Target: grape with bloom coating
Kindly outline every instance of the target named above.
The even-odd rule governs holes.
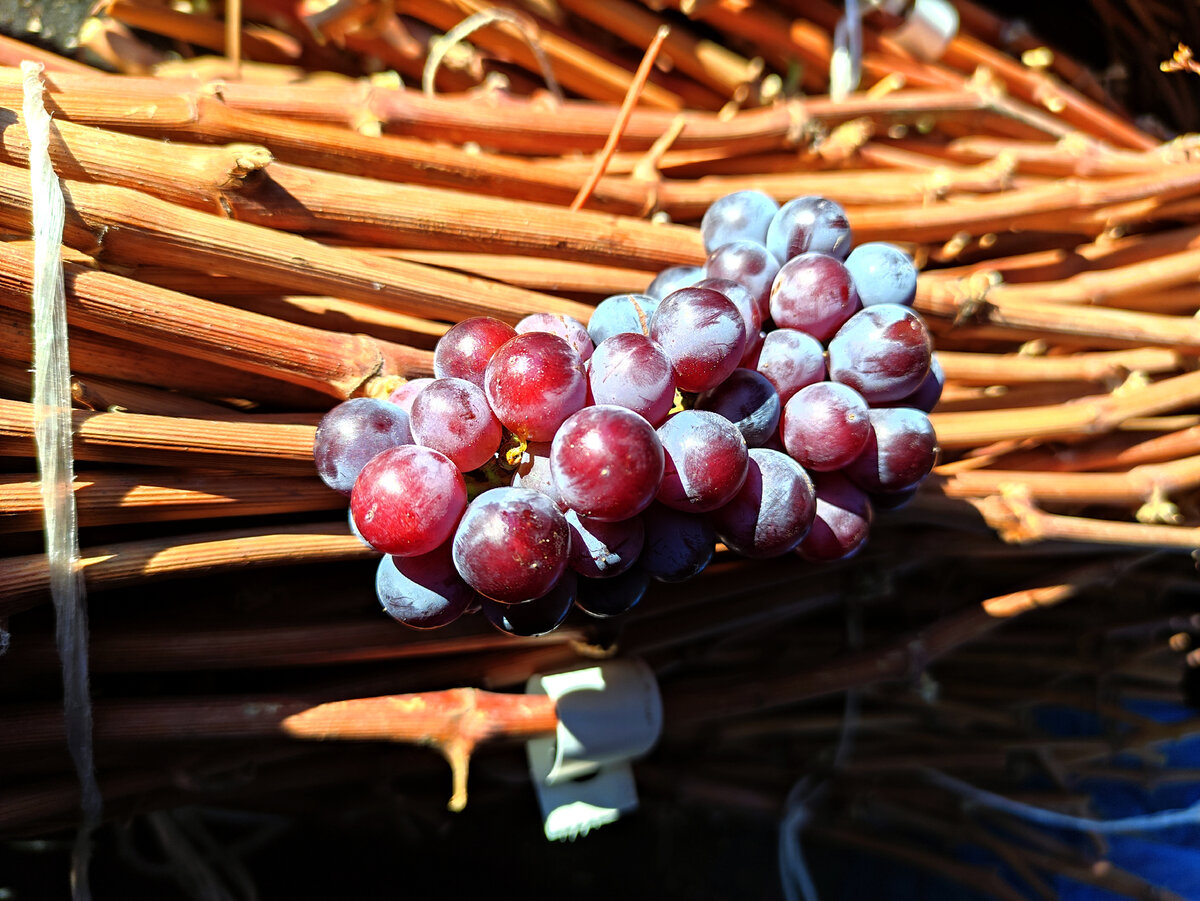
[[[812,474],[816,497],[816,512],[812,527],[795,552],[805,559],[816,562],[843,559],[856,553],[867,540],[873,513],[869,497],[840,472]]]
[[[661,271],[651,282],[644,293],[654,300],[661,300],[675,291],[686,287],[690,287],[705,276],[704,268],[695,266],[674,266]]]
[[[470,503],[453,538],[453,557],[456,569],[467,583],[485,597],[507,604],[517,604],[540,597],[552,589],[567,568],[570,538],[569,526],[557,505],[543,493],[524,488],[498,487],[482,494]]]
[[[910,256],[894,245],[882,242],[870,242],[859,245],[846,258],[845,264],[853,279],[864,307],[884,303],[911,305],[915,297],[917,282],[917,270]]]
[[[492,412],[483,391],[474,384],[463,379],[442,378],[434,380],[413,401],[412,430],[416,442],[444,453],[464,472],[476,469],[491,459],[498,449],[502,435],[501,425]]]
[[[448,542],[426,554],[410,557],[383,556],[376,571],[376,594],[385,612],[394,619],[415,629],[431,629],[450,624],[482,597],[467,585],[455,570]]]
[[[512,338],[494,353],[486,369],[483,385],[488,402],[499,421],[517,436],[528,441],[550,441],[565,419],[585,405],[587,390],[583,364],[579,356],[564,339],[544,332],[532,332]]]
[[[434,374],[440,378],[451,377],[465,379],[482,388],[485,369],[494,352],[517,334],[511,325],[491,317],[474,317],[455,324],[438,340],[434,353]]]
[[[869,414],[869,434],[863,450],[845,469],[845,474],[868,493],[896,493],[915,486],[930,472],[936,461],[938,450],[936,435],[928,416],[920,410],[904,407],[872,409]]]
[[[344,494],[350,494],[356,479],[364,466],[378,453],[390,447],[413,443],[408,413],[386,401],[364,397],[350,399],[336,406],[322,417],[315,435],[313,453],[318,475],[329,487]]]
[[[773,219],[768,230],[766,246],[780,261],[786,261],[800,254],[812,252],[824,253],[844,261],[851,250],[852,234],[844,208],[832,200],[818,196],[803,196],[785,203]]]
[[[580,356],[581,360],[586,361],[592,356],[594,345],[587,328],[576,319],[565,314],[539,312],[528,315],[518,322],[515,328],[518,335],[530,332],[546,332],[563,338]]]
[[[714,201],[704,213],[701,224],[701,234],[706,252],[711,252],[721,246],[736,240],[751,240],[765,244],[768,229],[772,220],[779,209],[779,204],[770,196],[758,190],[745,190],[731,193]]]
[[[666,466],[657,497],[658,501],[678,510],[696,513],[708,512],[725,504],[734,496],[746,478],[748,459],[747,445],[738,428],[727,419],[715,413],[697,410],[686,410],[672,416],[658,430],[666,458]]]
[[[430,552],[448,539],[457,526],[467,504],[466,486],[461,472],[448,457],[434,450],[417,445],[403,445],[382,451],[363,468],[356,481],[351,496],[351,511],[361,537],[379,552],[403,556],[414,556]]]
[[[661,299],[643,294],[623,294],[607,297],[598,304],[589,320],[587,329],[593,343],[597,347],[605,340],[617,334],[630,333],[649,335],[649,323]]]
[[[781,437],[788,454],[807,469],[824,472],[840,469],[850,463],[865,447],[870,431],[869,408],[862,396],[848,386],[832,382],[820,382],[799,390],[785,405],[781,425]]]
[[[407,413],[411,414],[412,405],[417,395],[429,384],[433,382],[434,378],[422,377],[407,380],[389,394],[388,401],[399,406]]]
[[[650,582],[650,575],[640,568],[634,568],[612,578],[605,579],[579,578],[576,606],[585,613],[596,618],[606,618],[620,615],[629,611],[640,602],[647,592]]]
[[[565,515],[571,530],[571,542],[569,566],[579,574],[590,579],[608,579],[619,575],[632,567],[641,551],[644,541],[644,527],[640,518],[636,517],[623,521],[605,522],[581,516],[574,510],[568,510]]]
[[[519,637],[537,637],[554,631],[565,619],[576,599],[578,578],[573,571],[567,571],[548,592],[528,602],[519,604],[507,604],[484,597],[480,603],[483,614],[494,627],[507,634]]]
[[[729,279],[746,287],[755,301],[762,321],[770,315],[769,308],[770,291],[781,265],[781,260],[771,253],[763,243],[749,240],[731,241],[717,248],[709,255],[704,268],[705,277]]]
[[[780,270],[771,289],[770,300],[770,314],[776,326],[800,330],[823,342],[829,340],[861,307],[856,288],[846,267],[839,261],[825,254],[805,253],[790,259]]]
[[[793,550],[807,534],[814,520],[816,505],[815,491],[811,479],[800,464],[785,454],[763,448],[750,448],[747,478],[742,487],[730,502],[713,512],[711,517],[718,537],[733,551],[749,558],[760,559],[778,556]]]
[[[757,335],[761,329],[764,319],[762,313],[750,292],[744,285],[727,278],[706,278],[697,283],[696,287],[710,288],[719,292],[732,302],[742,316],[747,336]]]
[[[903,399],[918,389],[930,370],[932,355],[932,339],[921,317],[908,307],[892,304],[879,304],[863,309],[846,322],[829,343],[828,358],[830,378],[854,388],[872,405]]]
[[[566,508],[553,484],[550,462],[551,442],[532,442],[527,445],[521,461],[517,466],[513,474],[512,486],[536,490],[550,497],[564,512]]]
[[[775,388],[783,405],[800,389],[824,380],[826,373],[824,350],[820,342],[807,333],[795,329],[777,328],[765,336],[756,368]]]
[[[781,408],[779,396],[772,384],[757,371],[740,368],[735,370],[722,384],[700,396],[694,409],[715,412],[729,420],[738,428],[749,447],[761,447],[777,430],[780,422]]]
[[[560,498],[569,507],[590,518],[607,521],[626,520],[640,512],[653,500],[663,477],[665,453],[653,426],[642,417],[626,408],[613,405],[587,407],[575,413],[565,421],[553,439],[550,460],[553,482]]]
[[[662,301],[651,320],[650,336],[662,349],[671,362],[677,386],[681,391],[698,392],[708,390],[721,383],[738,365],[744,353],[746,341],[746,329],[741,315],[732,302],[719,292],[709,288],[687,288],[674,292]]]
[[[622,333],[607,338],[597,347],[590,363],[588,375],[592,401],[597,405],[606,404],[622,406],[640,415],[656,427],[664,421],[674,403],[675,379],[671,362],[658,344],[642,334]]]

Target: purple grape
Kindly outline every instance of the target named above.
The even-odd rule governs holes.
[[[603,405],[587,407],[575,413],[564,422],[553,439],[550,460],[554,485],[562,501],[582,515],[609,522],[630,519],[650,504],[659,488],[664,473],[664,451],[654,427],[641,416],[623,407]]]
[[[666,458],[665,470],[657,496],[658,501],[672,508],[693,513],[709,512],[725,504],[734,496],[746,478],[748,462],[748,453],[745,441],[737,427],[727,419],[715,413],[697,410],[685,410],[669,418],[658,430]]]
[[[755,301],[761,320],[765,320],[769,315],[769,300],[771,288],[782,262],[772,254],[762,242],[739,240],[720,246],[709,255],[704,270],[706,277],[729,279],[745,286]]]
[[[781,422],[781,437],[788,454],[807,469],[822,472],[837,470],[853,461],[866,445],[871,430],[867,403],[857,392],[845,385],[832,382],[820,382],[801,389],[785,405]]]
[[[917,270],[908,254],[894,245],[881,242],[868,242],[858,246],[847,256],[845,264],[854,280],[862,305],[867,306],[884,303],[911,305],[914,301],[917,283]]]
[[[757,371],[769,380],[779,395],[781,403],[785,404],[800,389],[824,380],[826,375],[824,349],[818,340],[803,331],[784,328],[777,328],[766,335],[758,360]]]
[[[580,577],[578,584],[578,596],[575,603],[578,608],[592,617],[605,618],[616,616],[626,613],[639,603],[647,592],[650,582],[650,575],[640,568],[635,568],[607,580]]]
[[[752,338],[748,337],[746,350],[739,365],[742,368],[757,370],[758,364],[761,356],[761,352],[767,336],[765,331],[760,330],[757,335]]]
[[[459,469],[465,472],[481,467],[493,457],[501,442],[502,428],[492,411],[482,390],[467,379],[439,378],[426,387],[413,401],[412,428],[415,442],[439,451],[451,459]]]
[[[571,541],[569,566],[579,574],[590,579],[608,579],[619,575],[632,567],[644,545],[644,527],[639,517],[617,522],[605,522],[580,516],[575,510],[568,510],[565,515],[571,530]]]
[[[874,493],[902,491],[919,483],[931,470],[936,461],[938,450],[936,435],[927,414],[912,408],[894,408],[872,409],[869,414],[870,431],[864,449],[845,469],[845,474],[867,492]]]
[[[480,600],[480,596],[463,581],[454,567],[448,542],[426,554],[410,557],[383,556],[377,569],[376,580],[376,594],[385,612],[394,619],[415,629],[431,629],[448,625]]]
[[[830,378],[853,387],[872,405],[903,399],[918,389],[930,370],[932,354],[932,339],[921,317],[908,307],[891,304],[880,304],[860,310],[842,327],[829,343],[828,354]]]
[[[411,407],[416,397],[424,387],[433,382],[433,378],[422,377],[408,380],[391,392],[388,401],[399,406],[407,413],[411,414]]]
[[[361,537],[379,552],[403,556],[415,556],[428,553],[443,543],[453,534],[467,504],[466,486],[462,474],[449,458],[434,450],[416,445],[403,445],[380,452],[361,470],[351,494],[351,511]]]
[[[761,446],[779,427],[781,408],[779,396],[772,384],[762,375],[752,370],[740,368],[734,370],[726,380],[714,389],[699,397],[695,408],[717,413],[734,423],[750,448]]]
[[[664,351],[654,342],[643,334],[623,333],[606,338],[597,348],[590,363],[588,376],[592,402],[598,405],[605,404],[625,407],[640,415],[655,426],[663,423],[674,403],[675,380],[672,366]]]
[[[805,196],[794,199],[783,205],[770,224],[765,245],[779,259],[785,262],[800,254],[812,252],[824,253],[844,261],[851,250],[852,234],[845,211],[834,201],[818,196]]]
[[[920,483],[907,488],[892,492],[874,492],[869,495],[871,503],[874,509],[888,511],[900,509],[909,503],[916,495],[920,488]]]
[[[488,402],[499,421],[517,436],[528,441],[550,441],[566,418],[584,406],[588,386],[581,359],[564,339],[547,333],[533,332],[514,337],[495,352],[487,366],[483,385]]]
[[[315,435],[313,453],[318,475],[331,488],[343,494],[350,494],[356,479],[364,466],[378,453],[391,447],[412,443],[413,438],[408,414],[396,405],[378,399],[362,397],[348,400],[337,405],[322,417]]]
[[[491,317],[477,317],[464,320],[451,327],[439,340],[434,350],[434,374],[440,378],[450,377],[467,379],[482,388],[485,369],[494,352],[517,334],[513,326]]]
[[[770,296],[770,314],[776,326],[800,330],[823,342],[828,340],[862,307],[849,272],[841,262],[827,255],[818,253],[807,253],[796,256],[783,265],[775,279]]]
[[[681,391],[698,392],[710,389],[719,384],[737,367],[745,350],[746,330],[741,315],[731,301],[717,291],[706,288],[687,288],[674,292],[662,301],[651,320],[649,337],[660,345],[671,363],[675,374],[676,385]]]
[[[914,392],[898,401],[884,403],[879,405],[887,407],[896,406],[911,407],[929,413],[933,411],[940,400],[944,385],[945,378],[944,371],[935,353],[931,356],[929,372]]]
[[[856,553],[866,541],[873,516],[871,504],[866,494],[840,473],[816,473],[812,475],[816,496],[816,511],[813,524],[807,535],[797,548],[797,553],[805,559],[816,562],[843,559]]]
[[[654,300],[660,300],[680,289],[693,286],[705,275],[703,268],[695,266],[675,266],[664,270],[654,277],[644,293]]]
[[[701,234],[706,251],[710,253],[718,247],[736,240],[751,240],[765,244],[768,227],[779,209],[778,203],[765,193],[755,190],[744,190],[725,195],[713,202],[704,214],[701,224]]]
[[[485,597],[481,599],[481,610],[490,623],[500,631],[518,637],[536,637],[550,633],[564,621],[576,599],[578,579],[573,571],[566,571],[547,593],[526,603],[512,604],[497,602]]]
[[[660,298],[642,294],[623,294],[608,297],[599,303],[590,317],[587,329],[595,347],[611,336],[618,334],[629,333],[649,335],[649,322],[658,306]]]
[[[507,604],[518,604],[541,596],[551,590],[567,568],[570,534],[566,519],[552,500],[539,492],[522,488],[500,487],[479,495],[467,509],[453,538],[453,556],[455,567],[466,582],[487,598]]]
[[[716,538],[714,530],[707,517],[677,510],[655,502],[642,515],[645,531],[645,542],[637,566],[655,580],[672,583],[685,581],[701,573],[713,557]]]
[[[719,292],[732,302],[742,316],[747,336],[756,335],[760,332],[763,324],[764,318],[749,290],[744,285],[726,278],[704,278],[695,287],[710,288]]]
[[[758,559],[778,556],[793,550],[807,534],[814,520],[816,501],[813,483],[802,466],[785,454],[762,448],[752,448],[749,452],[748,474],[745,483],[731,501],[712,513],[711,517],[717,536],[732,550],[744,556]]]
[[[515,328],[517,334],[532,332],[546,332],[562,338],[580,355],[581,360],[586,361],[592,356],[594,345],[586,327],[576,319],[567,315],[541,312],[528,315],[518,322]]]

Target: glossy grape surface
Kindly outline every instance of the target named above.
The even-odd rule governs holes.
[[[672,364],[660,346],[642,334],[624,333],[610,336],[597,347],[590,363],[588,376],[591,399],[596,404],[618,405],[636,412],[656,427],[663,422],[674,403],[675,379]]]
[[[495,352],[488,364],[483,385],[488,402],[499,421],[514,434],[529,441],[551,441],[564,420],[583,406],[586,400],[587,387],[583,364],[579,356],[564,339],[547,333],[533,332],[514,337]]]
[[[808,532],[814,520],[816,507],[815,491],[811,479],[800,464],[785,454],[762,448],[751,448],[749,452],[748,475],[742,487],[731,501],[711,514],[716,534],[731,550],[749,558],[767,558],[781,555],[794,549]]]
[[[650,338],[658,344],[671,362],[677,387],[682,391],[695,392],[705,391],[721,383],[738,365],[744,353],[746,341],[746,329],[740,313],[731,301],[715,290],[704,288],[686,288],[669,295],[659,306],[650,322]]]
[[[376,594],[385,612],[394,619],[413,628],[422,629],[438,628],[454,621],[479,600],[480,596],[463,581],[454,567],[448,542],[426,554],[410,557],[383,556],[376,571]]]
[[[388,401],[399,406],[407,413],[411,414],[412,403],[423,388],[434,381],[434,378],[422,377],[408,380],[391,392]]]
[[[661,299],[644,294],[623,294],[607,297],[598,304],[589,320],[587,329],[595,347],[613,335],[625,333],[649,334],[649,322]]]
[[[869,416],[870,427],[868,439],[862,451],[846,468],[846,475],[867,492],[895,493],[913,487],[930,472],[936,461],[938,450],[936,435],[928,417],[924,412],[910,407],[871,409]]]
[[[434,374],[440,378],[451,377],[465,379],[482,388],[485,369],[494,352],[517,334],[511,325],[490,317],[474,317],[455,324],[439,339],[434,352]]]
[[[758,190],[745,190],[726,195],[713,202],[703,216],[701,224],[701,234],[705,249],[709,253],[721,246],[736,240],[751,240],[765,244],[768,229],[780,205],[770,196]]]
[[[322,417],[314,439],[314,459],[319,476],[330,488],[349,495],[362,468],[378,453],[390,447],[413,443],[409,415],[396,405],[374,398],[354,398],[337,405]]]
[[[908,254],[894,245],[881,242],[870,242],[859,245],[846,258],[846,266],[853,278],[863,306],[885,303],[911,305],[914,301],[917,283],[917,270]]]
[[[594,345],[586,327],[576,319],[568,315],[542,312],[530,314],[519,321],[515,327],[517,334],[524,334],[530,332],[546,332],[564,339],[580,356],[581,360],[586,361],[592,356]]]
[[[757,371],[772,383],[784,404],[800,389],[823,380],[826,374],[824,350],[820,342],[807,333],[793,329],[777,328],[766,335],[756,366]]]
[[[747,473],[748,453],[745,441],[737,427],[723,416],[708,411],[684,410],[670,418],[657,430],[666,456],[666,466],[657,498],[661,503],[678,510],[696,513],[708,512],[728,502],[742,485]]]
[[[785,405],[781,426],[781,437],[788,454],[807,469],[824,472],[840,469],[856,458],[866,445],[871,430],[868,405],[861,395],[848,386],[831,382],[820,382],[799,390]]]
[[[584,612],[596,618],[606,618],[620,615],[629,611],[643,599],[648,589],[651,578],[641,567],[632,569],[612,578],[604,579],[579,578],[576,606]]]
[[[900,400],[916,391],[930,370],[932,354],[932,339],[921,317],[908,307],[891,304],[881,304],[865,308],[853,316],[828,343],[829,378],[855,388],[871,405]]]
[[[605,522],[580,516],[575,510],[568,510],[565,515],[571,531],[569,566],[580,575],[592,579],[608,579],[619,575],[632,567],[641,551],[644,543],[644,527],[640,518],[636,517],[623,521]]]
[[[618,405],[589,406],[568,417],[552,441],[550,460],[553,482],[561,500],[582,515],[601,520],[616,521],[628,519],[645,509],[656,495],[664,473],[664,451],[657,434],[649,422],[633,412]]]
[[[790,259],[779,271],[770,293],[770,314],[776,326],[805,332],[822,342],[828,341],[861,307],[857,291],[846,267],[839,261],[825,254],[805,253]]]
[[[382,553],[404,556],[414,556],[430,552],[446,541],[453,533],[467,505],[466,486],[462,474],[449,458],[434,450],[416,445],[403,445],[386,450],[375,456],[361,471],[351,493],[351,511],[362,538]]]
[[[768,230],[766,245],[777,258],[784,261],[803,253],[816,252],[830,255],[840,260],[845,260],[851,250],[852,234],[845,211],[834,201],[818,196],[803,196],[785,203],[773,219]]]
[[[578,579],[573,571],[567,571],[548,592],[540,597],[525,603],[509,604],[494,601],[484,596],[480,604],[483,614],[494,627],[507,634],[519,637],[536,637],[550,633],[563,622],[576,599]]]
[[[709,255],[704,268],[705,277],[729,279],[746,287],[758,307],[761,321],[769,316],[769,300],[771,288],[782,262],[759,241],[739,240],[720,246]]]
[[[655,300],[660,300],[677,290],[695,285],[705,275],[703,267],[691,266],[676,266],[667,268],[658,274],[651,282],[644,293]]]
[[[498,449],[502,435],[501,425],[492,412],[483,391],[476,385],[464,379],[442,378],[433,381],[414,399],[411,420],[415,442],[445,454],[464,472],[476,469],[491,459]]]
[[[777,431],[780,422],[781,410],[779,396],[773,385],[757,371],[740,368],[734,370],[724,382],[698,399],[695,409],[715,412],[732,422],[738,429],[749,447],[760,447]]]
[[[859,551],[867,539],[873,514],[868,496],[841,473],[812,473],[816,497],[816,510],[812,528],[796,550],[798,554],[808,560],[819,562],[846,558]]]
[[[453,557],[456,568],[465,581],[485,597],[508,604],[518,604],[541,596],[552,588],[567,568],[570,534],[566,520],[556,504],[543,493],[524,488],[500,487],[484,493],[471,502],[453,538]]]

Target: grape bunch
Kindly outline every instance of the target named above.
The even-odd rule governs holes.
[[[574,606],[595,617],[619,616],[640,602],[652,580],[677,583],[698,575],[710,562],[717,542],[750,559],[793,554],[813,563],[849,557],[863,547],[875,510],[904,504],[934,465],[938,444],[927,414],[940,397],[943,378],[926,325],[912,309],[917,273],[907,254],[889,243],[867,243],[853,249],[845,211],[825,197],[800,197],[781,206],[761,191],[741,191],[716,200],[703,217],[701,232],[708,256],[704,267],[673,267],[659,274],[644,292],[603,299],[586,325],[564,315],[537,313],[513,326],[487,316],[464,320],[446,331],[434,351],[434,378],[408,380],[386,400],[355,397],[327,413],[317,431],[313,454],[322,479],[350,497],[351,525],[363,541],[383,554],[376,576],[377,596],[388,614],[413,628],[438,628],[477,608],[501,631],[526,637],[553,631]]]

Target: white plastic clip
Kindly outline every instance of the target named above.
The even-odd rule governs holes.
[[[940,58],[953,38],[957,35],[960,22],[957,10],[946,0],[916,0],[902,25],[884,35],[894,41],[918,59],[932,61]]]
[[[529,766],[540,805],[547,838],[555,840],[578,837],[637,808],[637,796],[630,761],[647,753],[658,740],[662,726],[662,704],[656,680],[648,665],[636,659],[613,659],[580,670],[530,677],[525,688],[530,693],[543,693],[555,699],[559,724],[554,737],[536,738],[527,743]]]

